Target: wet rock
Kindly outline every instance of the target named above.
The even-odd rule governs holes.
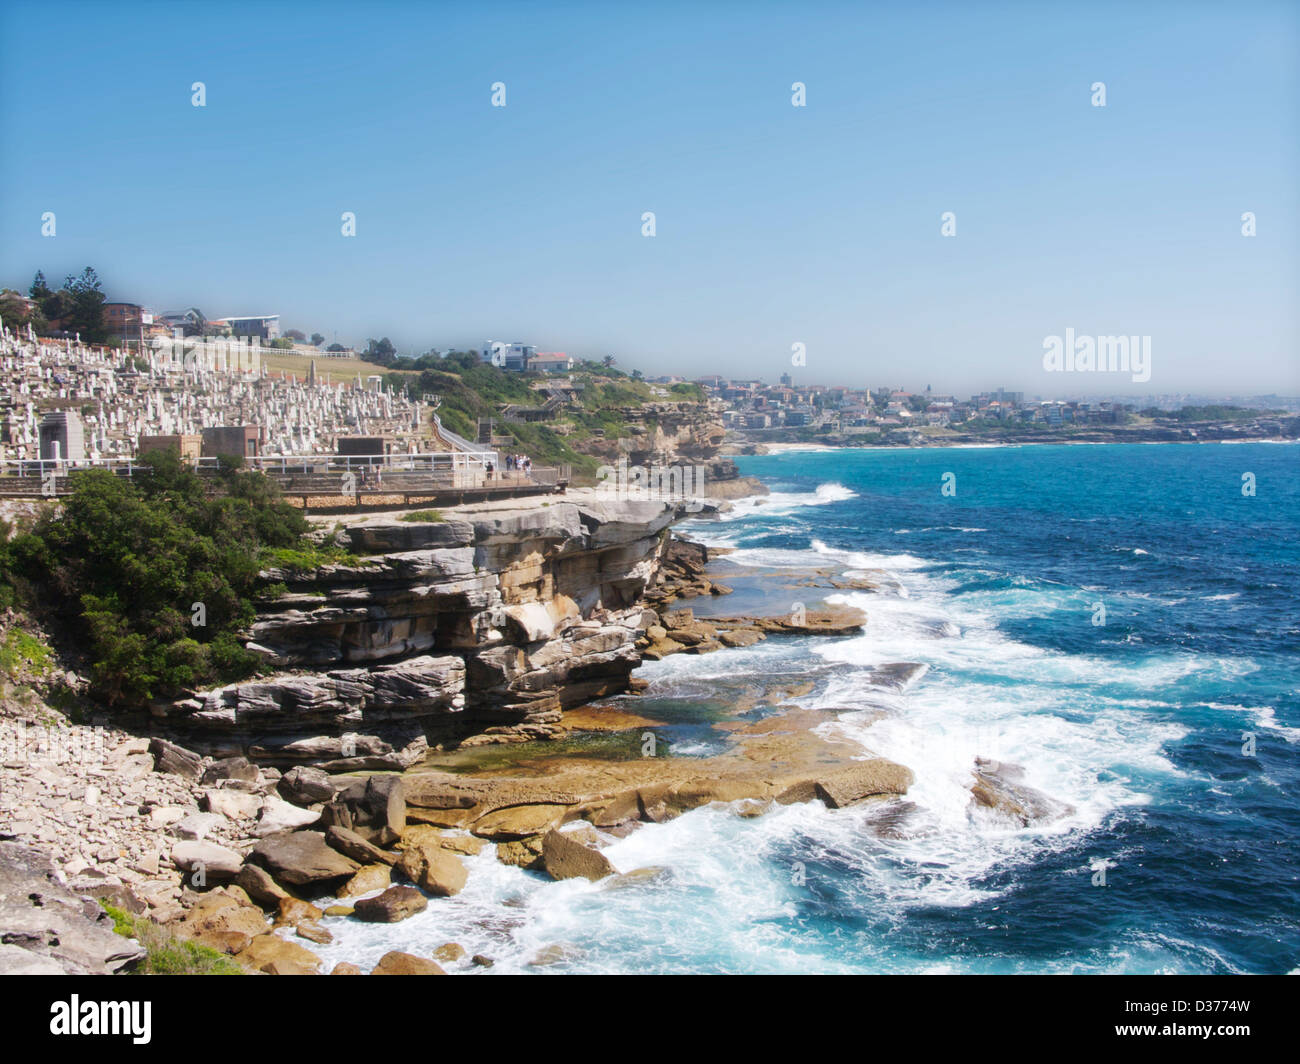
[[[391,870],[389,866],[380,864],[371,864],[363,867],[337,891],[337,898],[359,897],[387,887],[391,884]]]
[[[543,855],[542,835],[538,834],[524,839],[496,843],[496,857],[500,863],[532,870],[543,870],[545,866]]]
[[[1022,783],[1024,771],[1022,767],[978,758],[975,765],[975,780],[971,787],[972,805],[995,811],[1025,827],[1034,825],[1048,823],[1074,813],[1074,807],[1050,797]]]
[[[833,809],[841,808],[872,797],[904,794],[914,778],[909,769],[885,759],[874,758],[863,761],[855,761],[837,769],[832,769],[796,783],[778,794],[775,800],[782,804],[807,801],[817,798]]]
[[[372,898],[364,898],[357,901],[353,914],[357,919],[366,921],[370,924],[395,924],[399,921],[423,912],[429,907],[429,900],[413,887],[391,887]]]
[[[435,959],[444,963],[456,963],[465,957],[467,952],[463,946],[454,942],[449,942],[437,948],[434,952]]]
[[[318,944],[327,945],[333,941],[333,936],[331,932],[313,921],[301,921],[295,926],[295,931],[298,936]]]
[[[348,962],[339,962],[329,974],[332,975],[361,975],[365,974],[363,970],[355,964]]]
[[[435,896],[443,897],[457,894],[465,885],[468,875],[464,865],[457,856],[436,846],[425,845],[412,847],[404,851],[396,869],[409,880]]]
[[[543,861],[547,873],[555,880],[582,877],[594,882],[607,876],[617,874],[617,870],[605,855],[555,830],[551,830],[543,837]]]
[[[446,975],[445,971],[434,961],[399,951],[390,951],[383,956],[370,974],[375,975]]]

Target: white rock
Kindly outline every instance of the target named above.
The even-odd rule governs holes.
[[[274,795],[270,795],[265,799],[254,835],[261,837],[283,831],[299,829],[315,823],[320,819],[320,811],[300,808]]]
[[[223,822],[223,817],[215,813],[191,812],[172,827],[172,834],[184,839],[202,840],[219,824]]]
[[[224,788],[214,788],[204,791],[205,805],[209,812],[223,816],[232,820],[251,819],[256,818],[263,804],[262,796]]]
[[[159,806],[152,809],[149,814],[149,820],[152,827],[159,828],[174,824],[181,820],[190,810],[182,806]]]
[[[242,866],[243,860],[240,854],[226,847],[206,841],[182,841],[176,845],[172,852],[172,861],[179,868],[188,873],[202,869],[208,877],[234,877]]]

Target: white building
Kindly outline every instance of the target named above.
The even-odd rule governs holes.
[[[521,371],[527,369],[530,361],[537,353],[536,347],[518,342],[488,341],[483,344],[480,354],[481,360],[508,370]]]

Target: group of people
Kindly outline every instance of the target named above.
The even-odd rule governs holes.
[[[515,454],[508,454],[505,459],[506,463],[506,470],[509,472],[517,472],[527,475],[531,475],[532,465],[531,458],[525,455]]]

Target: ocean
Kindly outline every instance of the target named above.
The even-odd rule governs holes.
[[[726,740],[712,725],[738,715],[748,720],[787,705],[836,709],[827,731],[908,766],[917,777],[905,801],[829,810],[818,803],[782,807],[755,819],[708,807],[616,840],[604,851],[620,870],[660,866],[661,878],[612,890],[583,880],[555,881],[497,863],[490,847],[468,861],[470,879],[462,893],[392,927],[328,919],[336,941],[318,951],[325,960],[373,964],[388,948],[427,953],[448,940],[495,958],[494,972],[912,973],[935,972],[1284,973],[1300,967],[1300,618],[1300,488],[1297,444],[1123,445],[804,451],[737,459],[744,473],[762,478],[773,494],[741,502],[725,517],[680,527],[689,536],[734,550],[717,567],[734,594],[686,603],[702,614],[781,613],[827,601],[861,606],[870,618],[861,636],[772,638],[753,647],[647,663],[638,672],[651,686],[624,706],[667,723],[658,733],[674,757],[714,754]],[[1023,768],[1023,782],[1072,808],[1063,818],[1028,828],[971,806],[969,789],[977,756]],[[871,668],[889,662],[919,662],[929,669],[902,692],[872,684]],[[527,965],[540,948],[563,943],[568,960],[543,969]]]

